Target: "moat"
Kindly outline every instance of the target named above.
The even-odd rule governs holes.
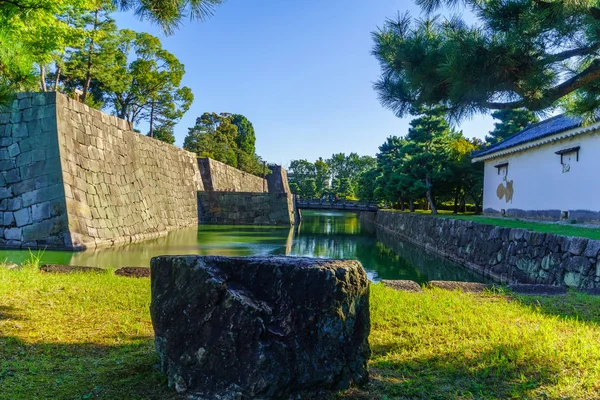
[[[278,255],[357,259],[363,264],[371,280],[390,279],[407,279],[422,283],[433,280],[484,281],[482,277],[456,264],[429,254],[423,250],[389,235],[375,230],[372,226],[361,224],[357,213],[305,211],[301,225],[291,228],[286,227],[254,226],[202,225],[197,228],[171,232],[165,237],[120,247],[78,252],[55,251],[33,252],[42,256],[41,263],[49,263],[105,267],[148,266],[151,258],[158,255],[177,255],[188,254],[234,256],[257,256]],[[30,257],[29,250],[0,250],[0,260],[15,263],[22,263]]]

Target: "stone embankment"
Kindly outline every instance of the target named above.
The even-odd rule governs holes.
[[[209,159],[198,160],[195,154],[132,131],[128,122],[96,110],[56,92],[42,93],[18,93],[14,101],[0,111],[0,248],[33,248],[77,250],[128,243],[162,236],[173,230],[197,225],[200,218],[227,223],[250,223],[293,224],[293,205],[285,171],[279,167],[270,167],[274,173],[268,181]],[[199,192],[232,193],[223,203],[234,207],[230,210],[211,204],[212,195],[200,196],[209,199],[199,217]],[[260,195],[243,205],[247,193]]]
[[[518,228],[507,228],[448,218],[441,218],[407,213],[382,210],[378,212],[374,222],[376,226],[397,237],[462,265],[501,283],[519,283],[561,285],[577,288],[600,288],[600,241],[577,237],[571,237],[530,231]],[[370,217],[360,215],[363,220]]]
[[[59,93],[19,93],[13,102],[0,116],[0,246],[23,248],[64,248],[77,250],[146,239],[166,234],[170,230],[198,224],[196,192],[203,189],[195,154],[133,132],[127,122],[92,109]]]
[[[218,161],[208,158],[198,158],[198,164],[205,191],[219,191],[242,192],[250,192],[259,193],[268,191],[267,183],[266,179],[261,178]]]

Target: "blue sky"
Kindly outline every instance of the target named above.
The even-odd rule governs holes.
[[[176,144],[181,146],[188,129],[204,111],[241,113],[253,123],[257,136],[257,153],[270,162],[287,165],[291,159],[305,158],[312,161],[339,152],[373,155],[389,135],[406,135],[409,119],[399,119],[380,105],[372,86],[379,76],[379,65],[370,53],[373,45],[371,33],[388,18],[407,10],[416,17],[421,13],[412,0],[228,0],[205,22],[188,22],[172,36],[165,37],[156,26],[138,20],[130,13],[121,13],[116,17],[119,27],[148,32],[161,37],[164,47],[178,57],[186,66],[184,84],[192,89],[196,98],[190,110],[176,128]],[[482,137],[494,126],[490,116],[478,116],[459,125],[467,137]]]

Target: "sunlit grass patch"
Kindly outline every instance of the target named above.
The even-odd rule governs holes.
[[[476,295],[427,288],[423,293],[398,292],[373,284],[371,292],[372,327],[370,341],[373,351],[370,367],[372,379],[368,387],[335,396],[350,399],[440,399],[519,398],[580,399],[597,398],[600,388],[600,299],[578,294],[555,298],[514,297],[500,291]],[[0,269],[0,399],[177,399],[156,369],[157,361],[149,312],[150,294],[149,280],[119,277],[109,272],[97,273],[47,274],[31,267],[18,270]]]
[[[435,398],[571,398],[584,399],[596,397],[600,391],[600,331],[599,322],[600,299],[575,293],[566,298],[542,298],[512,297],[492,293],[476,295],[427,288],[422,294],[396,292],[379,285],[373,285],[371,298],[372,330],[370,341],[373,351],[371,366],[376,389],[381,395],[428,399]]]

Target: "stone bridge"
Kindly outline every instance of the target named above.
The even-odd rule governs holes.
[[[323,210],[353,211],[369,212],[377,212],[379,208],[375,203],[364,202],[345,200],[332,201],[311,199],[302,199],[296,196],[295,201],[295,205],[298,210],[306,209]]]

